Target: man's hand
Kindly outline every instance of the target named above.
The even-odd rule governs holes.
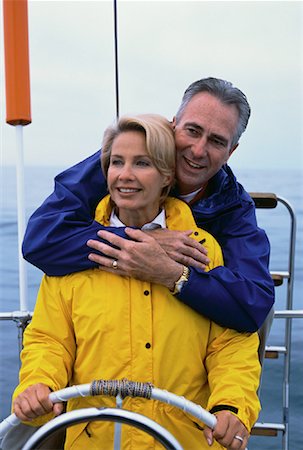
[[[207,255],[207,251],[202,244],[190,237],[192,231],[177,231],[165,229],[158,229],[160,230],[144,231],[144,234],[153,238],[158,243],[157,250],[159,254],[159,246],[163,249],[167,256],[172,260],[183,265],[195,267],[204,270],[210,261]],[[128,241],[118,237],[115,241],[112,233],[101,231],[97,234],[102,238],[117,246],[122,250],[128,249],[134,251],[133,255],[135,258],[136,245],[134,249],[132,246],[127,246]],[[122,260],[122,255],[115,254],[109,250],[111,247],[96,240],[88,240],[87,245],[92,248],[99,251],[110,258]],[[97,254],[91,253],[88,258],[104,268],[111,266],[112,262],[105,258]],[[149,247],[144,248],[146,255],[151,257],[156,244],[151,241],[146,240],[146,244],[150,243]],[[133,229],[127,228],[127,233],[132,239],[139,240],[136,236],[140,236],[140,242],[144,243],[142,231],[139,235],[132,236]],[[140,279],[146,279],[140,277],[137,271],[133,273],[127,271],[124,275],[133,276]],[[134,268],[137,262],[133,261]],[[150,281],[161,282],[155,279]],[[121,263],[118,268],[121,269]]]
[[[101,238],[106,240],[113,245],[119,248],[114,248],[104,243],[94,240],[87,241],[88,246],[102,253],[107,256],[101,256],[93,253],[89,255],[89,259],[100,265],[102,270],[124,276],[130,276],[145,281],[153,282],[161,284],[172,290],[175,282],[181,275],[184,267],[179,263],[171,259],[161,247],[154,238],[139,230],[126,228],[125,233],[133,240],[126,240],[110,232],[104,231],[100,231],[98,234]],[[117,267],[112,266],[114,261],[117,261]]]
[[[156,229],[149,231],[147,230],[143,231],[154,238],[171,259],[186,266],[192,266],[204,270],[210,261],[207,255],[207,251],[202,244],[190,237],[192,230],[184,231],[179,231],[164,229]]]
[[[216,413],[217,423],[213,431],[207,427],[204,430],[204,434],[207,441],[210,446],[211,446],[213,442],[213,438],[217,440],[224,447],[229,450],[245,450],[247,446],[249,435],[248,431],[241,421],[234,415],[230,412],[224,410]]]
[[[14,400],[13,404],[13,408],[16,415],[21,421],[31,421],[39,416],[41,416],[53,411],[56,416],[61,414],[63,410],[63,404],[59,403],[53,404],[49,398],[51,391],[48,386],[41,383],[39,383],[29,387],[24,391]]]

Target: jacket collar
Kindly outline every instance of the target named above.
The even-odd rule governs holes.
[[[214,177],[208,183],[206,195],[191,206],[195,214],[202,214],[206,217],[210,217],[214,214],[217,214],[222,211],[239,206],[241,202],[240,197],[239,185],[231,169],[228,165],[224,165]]]

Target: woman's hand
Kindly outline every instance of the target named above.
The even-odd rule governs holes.
[[[211,447],[214,438],[220,444],[229,450],[245,450],[247,446],[249,435],[248,431],[241,421],[233,414],[231,412],[224,410],[216,413],[217,423],[213,431],[207,427],[204,430],[204,434],[207,441]]]
[[[16,398],[13,403],[14,412],[18,418],[22,421],[31,421],[39,416],[41,416],[53,411],[56,417],[61,414],[63,410],[63,404],[59,403],[53,404],[49,398],[51,391],[47,385],[39,383],[29,387],[24,391],[20,394]]]
[[[154,238],[142,231],[126,227],[125,231],[132,240],[124,239],[108,231],[100,231],[98,234],[102,239],[107,240],[110,245],[97,241],[92,240],[88,241],[88,245],[92,248],[101,252],[104,256],[99,255],[92,253],[89,256],[90,259],[100,265],[100,269],[123,276],[128,276],[142,280],[161,284],[173,290],[175,281],[179,278],[183,270],[183,266],[179,263],[171,259]]]

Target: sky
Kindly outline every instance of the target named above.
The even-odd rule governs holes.
[[[231,167],[244,169],[272,168],[286,170],[303,168],[303,1],[123,1],[119,0],[118,8],[120,113],[158,113],[172,119],[178,107],[185,89],[191,82],[204,77],[213,76],[230,80],[247,95],[253,113],[248,128],[241,138],[240,145],[230,159]],[[25,165],[67,167],[80,161],[100,148],[104,129],[115,120],[115,94],[113,20],[113,5],[111,1],[28,1],[32,123],[23,129]],[[3,44],[1,38],[1,145],[0,162],[3,167],[16,163],[16,135],[14,127],[5,123],[5,90]],[[1,37],[3,36],[2,8],[0,15]]]

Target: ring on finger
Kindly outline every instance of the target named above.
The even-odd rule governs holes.
[[[113,260],[112,264],[112,268],[116,270],[118,267],[118,261],[117,260]]]
[[[234,438],[235,439],[240,441],[243,442],[244,440],[241,436],[237,435],[235,435]]]

